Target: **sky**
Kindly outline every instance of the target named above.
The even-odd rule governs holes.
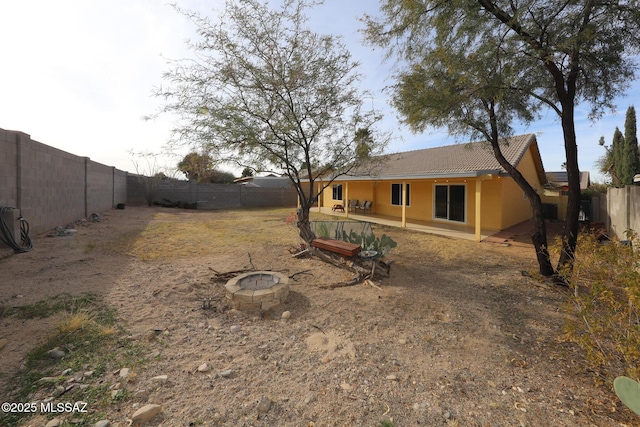
[[[165,116],[146,122],[142,117],[155,113],[162,105],[162,100],[153,96],[153,90],[164,83],[161,75],[170,69],[168,61],[190,57],[185,40],[196,38],[192,23],[162,0],[20,0],[0,3],[0,128],[28,133],[35,140],[79,156],[86,156],[97,162],[131,172],[148,173],[175,166],[180,158],[159,157],[156,162],[134,153],[159,153],[170,138],[173,118]],[[392,83],[390,76],[391,63],[383,61],[383,52],[363,45],[359,18],[365,13],[376,14],[379,2],[372,0],[362,1],[326,0],[324,4],[309,12],[311,28],[317,32],[342,36],[354,59],[361,62],[362,88],[373,93],[375,106],[385,114],[380,128],[394,135],[388,151],[399,152],[463,142],[447,135],[445,131],[434,129],[417,135],[402,126],[382,89]],[[636,82],[623,98],[616,100],[617,110],[592,123],[587,117],[588,107],[577,106],[576,117],[580,170],[591,172],[592,180],[604,182],[594,163],[605,151],[598,143],[602,135],[609,145],[616,126],[623,130],[626,109],[640,98],[640,82]],[[519,128],[517,133],[536,133],[545,171],[558,171],[565,160],[561,127],[556,115],[550,112],[526,128]],[[223,0],[174,0],[183,9],[200,11],[212,17],[223,11]]]

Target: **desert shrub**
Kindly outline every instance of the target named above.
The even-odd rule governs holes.
[[[566,325],[566,337],[577,344],[584,350],[588,369],[595,373],[597,381],[611,383],[618,375],[627,375],[635,379],[640,378],[640,251],[616,241],[599,242],[594,236],[588,233],[582,233],[578,239],[577,255],[570,281],[570,290],[567,307],[569,315]],[[628,235],[629,240],[636,240],[634,235]]]

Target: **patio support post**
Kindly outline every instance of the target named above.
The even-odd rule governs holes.
[[[404,180],[402,183],[402,203],[401,201],[402,209],[402,228],[406,228],[406,183]]]
[[[371,210],[371,214],[376,213],[375,209],[376,203],[376,192],[377,182],[374,181],[372,184],[372,189],[371,193],[372,193],[371,199],[372,203]]]
[[[347,180],[345,183],[345,192],[344,196],[343,205],[346,219],[347,218],[349,217],[349,206],[348,206],[350,202],[349,193],[349,183]]]
[[[478,176],[476,179],[475,198],[475,239],[478,243],[482,240],[481,231],[481,201],[482,177]]]
[[[323,186],[321,178],[320,181],[318,185],[318,190],[317,207],[317,212],[321,212],[322,203],[323,193],[322,188]]]

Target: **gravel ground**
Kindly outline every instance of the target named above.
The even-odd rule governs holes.
[[[136,207],[101,214],[101,221],[76,223],[77,233],[68,237],[35,237],[35,251],[0,260],[0,306],[20,306],[63,293],[95,292],[105,298],[133,339],[144,345],[148,362],[132,369],[127,378],[119,379],[121,366],[113,366],[103,377],[77,378],[78,383],[111,383],[111,390],[126,390],[126,397],[90,411],[101,411],[114,427],[128,425],[134,412],[147,404],[159,404],[162,412],[144,424],[150,426],[383,426],[555,426],[622,426],[636,422],[607,387],[597,387],[583,367],[580,351],[562,340],[563,292],[533,279],[526,272],[536,271],[533,247],[467,242],[389,228],[373,227],[376,234],[385,232],[399,244],[387,257],[393,261],[390,278],[377,282],[378,288],[364,284],[328,290],[319,286],[349,279],[349,273],[311,258],[292,259],[289,249],[298,243],[295,229],[285,224],[288,210],[208,212]],[[216,273],[253,268],[296,274],[286,304],[262,314],[231,309],[224,299],[224,281],[216,280]],[[27,352],[45,339],[60,320],[59,316],[26,320],[7,315],[0,319],[0,338],[5,341],[0,353],[0,396],[5,389],[3,401],[11,401],[12,375],[21,368]],[[181,240],[174,237],[189,225],[223,233],[214,238],[201,231]],[[43,414],[27,419],[23,425],[44,426],[47,418]],[[57,418],[70,424],[75,415],[61,413]],[[51,391],[43,388],[33,398],[44,398]]]

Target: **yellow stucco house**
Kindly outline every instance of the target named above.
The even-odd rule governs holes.
[[[318,202],[319,207],[330,208],[341,204],[349,215],[349,210],[367,215],[380,216],[397,220],[404,227],[408,221],[427,223],[432,226],[460,226],[475,232],[476,240],[481,240],[481,230],[499,231],[530,219],[532,214],[529,202],[521,189],[498,163],[486,141],[466,144],[458,144],[399,153],[386,156],[385,160],[372,174],[357,176],[341,176],[321,192]],[[543,194],[546,178],[535,134],[527,134],[509,138],[501,147],[506,159],[518,169],[539,194]],[[356,204],[361,207],[365,201],[369,202],[368,209],[349,209],[350,201],[352,206]],[[318,182],[318,192],[323,187],[324,183]]]

